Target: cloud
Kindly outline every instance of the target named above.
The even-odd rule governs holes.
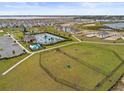
[[[26,15],[24,14],[31,15],[107,15],[114,14],[112,15],[119,14],[117,15],[122,14],[124,15],[124,3],[66,3],[62,2],[56,3],[58,2],[53,3],[41,2],[33,2],[29,3],[25,2],[11,3],[7,2],[9,3],[0,3],[0,15],[7,15],[5,14],[14,15]]]

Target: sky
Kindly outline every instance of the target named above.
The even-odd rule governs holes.
[[[74,2],[0,2],[0,15],[124,15],[124,3],[114,2],[116,3],[105,3],[101,2],[97,3],[89,2],[91,3],[85,2],[76,2],[78,3]]]

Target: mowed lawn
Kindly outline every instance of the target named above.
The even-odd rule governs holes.
[[[13,58],[2,60],[0,60],[0,74],[1,74],[6,70],[8,69],[15,64],[30,54],[23,54],[23,55]]]
[[[0,90],[75,90],[71,88],[63,85],[54,81],[54,80],[50,78],[44,70],[40,67],[39,62],[39,54],[36,54],[34,55],[22,63],[18,66],[12,71],[6,75],[5,76],[1,76],[0,79]]]
[[[48,74],[40,65],[41,64],[42,65],[59,80],[60,78],[61,82],[63,80],[67,81],[73,86],[80,88],[80,90],[108,90],[119,78],[124,72],[124,65],[119,66],[119,64],[123,63],[124,56],[124,47],[122,46],[103,45],[97,44],[91,44],[81,43],[79,44],[75,44],[58,49],[53,50],[36,54],[31,57],[18,66],[12,71],[7,74],[8,75],[2,76],[0,78],[0,90],[76,90],[73,88],[71,88],[63,83],[54,81]],[[100,86],[96,88],[97,84],[99,84],[111,71],[115,70],[111,75],[111,76],[106,79]],[[116,71],[115,69],[118,67]]]
[[[82,88],[81,90],[85,89],[90,90],[94,90],[98,89],[105,90],[111,87],[116,81],[123,72],[123,70],[121,70],[121,72],[116,71],[117,73],[111,75],[113,75],[113,76],[107,79],[109,80],[103,83],[107,84],[105,85],[103,84],[100,88],[96,88],[97,84],[103,80],[108,75],[110,75],[112,71],[118,67],[122,62],[119,57],[122,57],[119,52],[124,49],[122,46],[111,46],[92,44],[85,44],[81,43],[83,44],[75,44],[65,47],[52,51],[42,54],[41,55],[41,64],[49,70],[56,78],[65,80],[70,82],[76,86]],[[70,65],[70,68],[67,67],[67,65]],[[118,55],[118,56],[114,53],[115,51]],[[123,68],[124,67],[120,67],[119,70]],[[114,76],[115,74],[118,74],[118,76]],[[122,50],[117,50],[119,48]],[[108,84],[105,83],[108,82]]]
[[[99,82],[104,78],[104,74],[103,76],[102,74],[95,71],[83,65],[68,57],[60,53],[55,51],[50,51],[52,52],[46,53],[41,55],[41,65],[42,63],[44,67],[45,67],[50,71],[51,71],[56,78],[68,81],[68,82],[72,83],[72,87],[74,85],[77,87],[81,87],[78,89],[82,90],[89,89],[87,90],[91,89]],[[67,67],[67,65],[70,65],[70,68]]]
[[[104,48],[107,46],[103,47],[97,46],[96,45],[86,44],[80,44],[76,45],[73,45],[62,48],[60,50],[68,55],[71,55],[69,56],[75,57],[83,63],[81,64],[86,63],[90,65],[99,69],[99,70],[107,75],[108,74],[114,69],[112,68],[116,68],[116,66],[118,66],[121,62],[122,61],[118,58],[117,57],[113,52],[108,49]]]

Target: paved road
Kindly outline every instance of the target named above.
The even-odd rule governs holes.
[[[58,46],[51,48],[46,49],[37,51],[38,52],[33,52],[36,53],[42,52],[54,49],[59,48],[73,44],[81,43],[79,42],[72,42],[70,43]]]
[[[74,35],[72,35],[74,38],[80,42],[83,42],[81,40]]]
[[[83,43],[90,43],[101,44],[114,45],[124,45],[124,43],[112,43],[100,42],[88,41],[80,41]]]

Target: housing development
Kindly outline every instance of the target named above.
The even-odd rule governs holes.
[[[76,90],[99,91],[114,90],[124,90],[124,75],[123,77],[124,71],[124,16],[80,16],[63,16],[65,15],[57,16],[47,16],[49,15],[44,16],[36,15],[19,16],[12,15],[14,16],[0,16],[0,91],[7,90],[71,90],[69,91]]]

